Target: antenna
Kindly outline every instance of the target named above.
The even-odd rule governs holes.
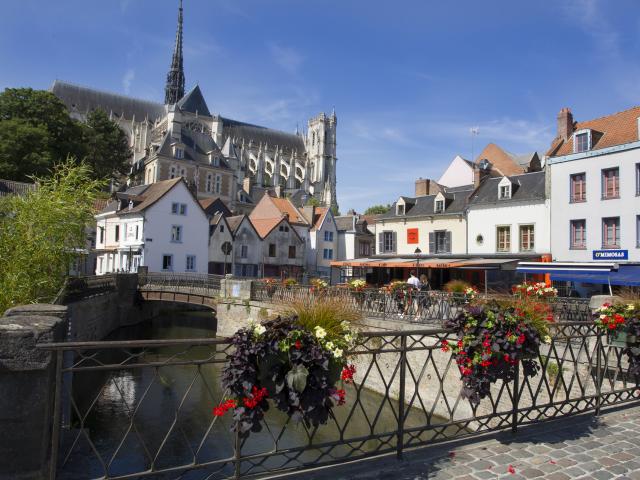
[[[471,158],[472,163],[474,160],[474,142],[475,136],[479,135],[479,126],[475,126],[470,128],[471,140],[471,154],[472,152]]]

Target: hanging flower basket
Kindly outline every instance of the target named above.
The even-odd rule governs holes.
[[[518,299],[514,301],[491,301],[465,307],[465,310],[454,319],[447,322],[446,326],[455,330],[457,335],[457,342],[442,341],[441,350],[452,352],[461,374],[463,383],[462,396],[476,406],[490,393],[491,385],[499,380],[506,382],[513,381],[521,364],[524,376],[534,376],[541,369],[537,361],[540,343],[551,343],[548,325],[549,307],[527,299]]]
[[[233,410],[233,429],[238,431],[242,438],[262,429],[261,422],[271,403],[297,421],[303,421],[308,427],[326,424],[334,407],[345,404],[345,391],[339,387],[338,382],[348,383],[354,380],[355,367],[347,364],[346,352],[355,343],[355,335],[351,330],[348,322],[343,322],[335,332],[329,332],[318,326],[311,332],[296,324],[296,318],[279,318],[238,330],[232,338],[233,352],[228,355],[222,376],[222,388],[230,393],[230,397],[214,408],[213,415],[222,416],[229,410]]]
[[[623,353],[627,355],[629,366],[629,374],[634,376],[637,382],[640,376],[640,304],[638,301],[631,303],[606,303],[594,312],[594,322],[597,327],[606,334],[608,345],[615,348],[622,348]]]

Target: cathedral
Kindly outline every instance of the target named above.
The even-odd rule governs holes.
[[[322,112],[308,121],[306,132],[288,133],[227,118],[210,111],[198,84],[185,94],[185,77],[183,65],[183,8],[180,0],[177,30],[171,64],[166,80],[164,104],[96,90],[56,80],[50,90],[67,106],[72,117],[83,121],[91,110],[101,108],[127,133],[133,154],[129,185],[147,184],[182,176],[200,199],[221,198],[235,212],[248,212],[267,190],[292,198],[296,203],[303,204],[313,198],[323,205],[337,208],[336,191],[336,136],[337,118],[334,110],[329,116]]]

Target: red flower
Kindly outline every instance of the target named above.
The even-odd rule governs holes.
[[[480,364],[482,367],[486,367],[490,366],[492,362],[490,361],[492,360],[485,360],[480,363]]]
[[[467,367],[461,367],[460,370],[462,375],[464,376],[468,376],[472,374],[472,369]]]
[[[344,389],[335,390],[338,397],[338,406],[344,405],[345,403],[345,399],[346,393]]]
[[[442,340],[441,343],[441,349],[443,352],[447,352],[451,349],[450,345],[447,340]]]
[[[520,345],[521,345],[525,342],[526,338],[524,334],[520,334],[517,339],[517,344]]]
[[[222,416],[230,409],[234,408],[238,405],[236,401],[232,399],[228,399],[228,400],[213,408],[213,412],[214,416],[218,416],[216,417]]]
[[[508,468],[508,472],[511,474],[515,474],[516,470],[515,469],[512,465],[509,465]]]
[[[344,367],[341,373],[341,379],[346,383],[350,383],[353,381],[353,377],[356,371],[356,369],[355,365],[349,365]]]
[[[253,409],[261,403],[268,395],[267,389],[263,387],[263,388],[259,389],[253,385],[251,393],[248,397],[243,398],[243,402],[244,406],[250,409]]]
[[[464,344],[463,340],[458,340],[457,345],[458,348],[460,349],[464,348]]]
[[[510,360],[510,356],[507,354],[505,354],[504,357],[505,362],[509,362]]]
[[[294,345],[297,350],[300,350],[302,346],[302,344],[300,340],[296,340],[295,344]]]
[[[213,414],[218,417],[221,416],[223,416],[226,412],[226,411],[223,407],[219,406],[213,408]]]

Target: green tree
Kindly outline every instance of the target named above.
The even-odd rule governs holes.
[[[0,201],[0,257],[2,264],[0,271],[0,313],[12,306],[51,300],[62,286],[70,265],[77,255],[77,250],[85,247],[86,234],[85,229],[93,219],[93,204],[103,183],[92,178],[90,167],[83,163],[77,164],[71,159],[55,167],[49,178],[33,178],[39,187],[23,197],[18,196],[2,197]]]
[[[117,124],[111,121],[106,113],[100,109],[95,109],[88,114],[83,130],[85,152],[83,156],[85,161],[92,169],[96,178],[111,178],[116,179],[128,173],[130,168],[129,160],[132,154],[128,144],[127,136]]]
[[[374,205],[366,209],[364,213],[366,215],[385,214],[391,207],[390,203],[385,206],[385,205],[379,204],[381,205]]]
[[[307,206],[320,206],[321,204],[319,200],[315,197],[313,196],[309,196],[305,204]]]

